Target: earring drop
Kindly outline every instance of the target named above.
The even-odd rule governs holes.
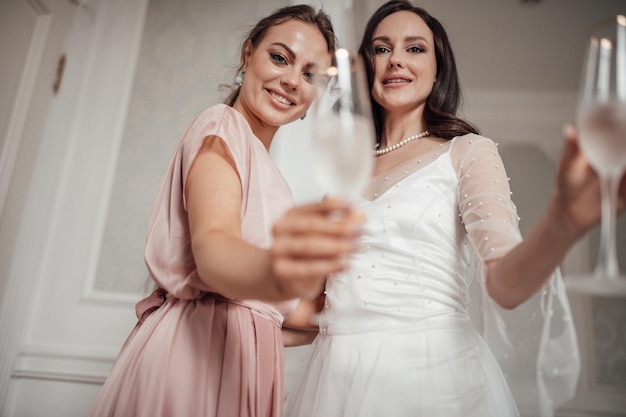
[[[304,120],[306,117],[307,113],[305,112],[300,118],[300,120]]]
[[[240,87],[241,86],[243,82],[244,74],[243,70],[240,69],[236,76],[235,76],[234,84]]]

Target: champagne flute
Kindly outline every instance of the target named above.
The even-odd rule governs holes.
[[[332,57],[332,64],[316,80],[318,94],[312,106],[313,126],[312,132],[313,154],[313,164],[317,179],[328,196],[344,198],[349,204],[358,205],[361,194],[372,174],[374,163],[375,132],[370,103],[370,97],[363,64],[361,57],[344,49],[338,49]],[[359,311],[354,308],[359,302],[358,290],[353,270],[349,267],[341,277],[327,284],[327,289],[333,292],[336,297],[332,300],[326,299],[326,308],[332,302],[334,306],[332,317],[342,316],[344,321],[349,317],[356,317]],[[325,309],[322,315],[324,319],[318,322],[322,333],[326,332],[329,324],[333,322],[330,311]]]
[[[338,49],[333,56],[331,66],[316,79],[318,94],[312,108],[313,112],[313,163],[318,181],[329,196],[343,197],[350,202],[355,202],[370,178],[373,167],[373,153],[375,141],[374,125],[371,111],[369,93],[365,77],[365,72],[361,58],[345,49]]]
[[[593,273],[569,277],[565,284],[572,290],[588,294],[611,296],[626,296],[626,275],[620,274],[616,250],[616,222],[617,194],[620,180],[626,169],[626,16],[620,15],[607,22],[602,22],[594,26],[589,40],[578,106],[578,122],[580,134],[580,147],[599,177],[601,185],[602,205],[601,236],[598,261]]]

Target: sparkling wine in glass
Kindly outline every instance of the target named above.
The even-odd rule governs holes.
[[[328,196],[344,198],[349,204],[358,204],[362,192],[371,177],[374,161],[375,132],[365,71],[361,58],[345,49],[338,49],[332,57],[332,63],[316,80],[318,94],[312,106],[313,126],[312,130],[313,164],[317,179]],[[353,317],[359,312],[354,308],[359,302],[359,292],[353,270],[349,267],[340,278],[332,282],[334,296],[332,313],[325,309],[320,317],[319,325],[322,332],[326,332],[328,324],[333,322],[332,317]]]
[[[318,95],[313,105],[313,163],[318,181],[328,195],[342,197],[349,201],[354,201],[366,185],[371,175],[373,167],[373,152],[375,141],[375,136],[369,96],[363,64],[360,57],[344,49],[338,49],[332,57],[332,65],[317,78]]]
[[[620,15],[607,22],[601,22],[593,28],[589,40],[580,93],[577,115],[581,149],[599,177],[601,182],[602,212],[600,245],[598,261],[593,273],[570,277],[565,281],[570,289],[584,293],[599,295],[626,296],[626,276],[620,273],[616,250],[616,224],[617,194],[621,178],[626,169],[626,16]]]

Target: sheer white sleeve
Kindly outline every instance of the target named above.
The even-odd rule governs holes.
[[[459,178],[459,204],[460,214],[476,257],[477,273],[474,283],[472,303],[473,318],[480,319],[477,324],[505,374],[522,414],[549,417],[554,416],[554,410],[572,398],[574,394],[580,370],[580,358],[569,303],[560,272],[558,268],[542,289],[522,305],[512,310],[503,310],[488,295],[483,284],[485,275],[484,262],[504,255],[521,241],[516,208],[512,201],[507,175],[495,143],[489,139],[475,135],[466,135],[455,140],[450,153]]]
[[[453,159],[458,159],[457,171],[459,178],[459,202],[460,210],[468,235],[476,254],[481,261],[497,258],[505,254],[521,240],[515,206],[511,200],[508,179],[496,146],[491,140],[478,136],[467,136],[456,142],[452,150]]]

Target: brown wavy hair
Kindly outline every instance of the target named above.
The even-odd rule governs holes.
[[[327,45],[328,51],[332,53],[337,48],[338,42],[329,16],[322,10],[317,11],[311,6],[302,4],[298,5],[287,6],[279,9],[270,15],[260,20],[249,33],[242,44],[241,49],[241,56],[243,57],[247,45],[250,44],[253,50],[257,47],[271,27],[278,25],[291,20],[295,20],[315,26],[323,36]],[[230,86],[231,92],[223,103],[232,107],[239,96],[240,86]],[[238,68],[238,72],[242,70],[241,64]]]
[[[375,11],[367,23],[358,53],[364,58],[372,105],[377,140],[380,144],[385,118],[385,111],[371,96],[371,89],[374,79],[374,60],[373,35],[381,21],[386,17],[394,13],[402,11],[409,11],[421,17],[433,33],[434,39],[437,69],[436,82],[431,93],[427,99],[424,111],[424,117],[427,129],[432,135],[447,139],[469,133],[479,133],[478,129],[473,125],[457,116],[462,100],[462,93],[459,80],[452,48],[445,30],[439,21],[422,8],[415,6],[408,0],[390,0]]]

